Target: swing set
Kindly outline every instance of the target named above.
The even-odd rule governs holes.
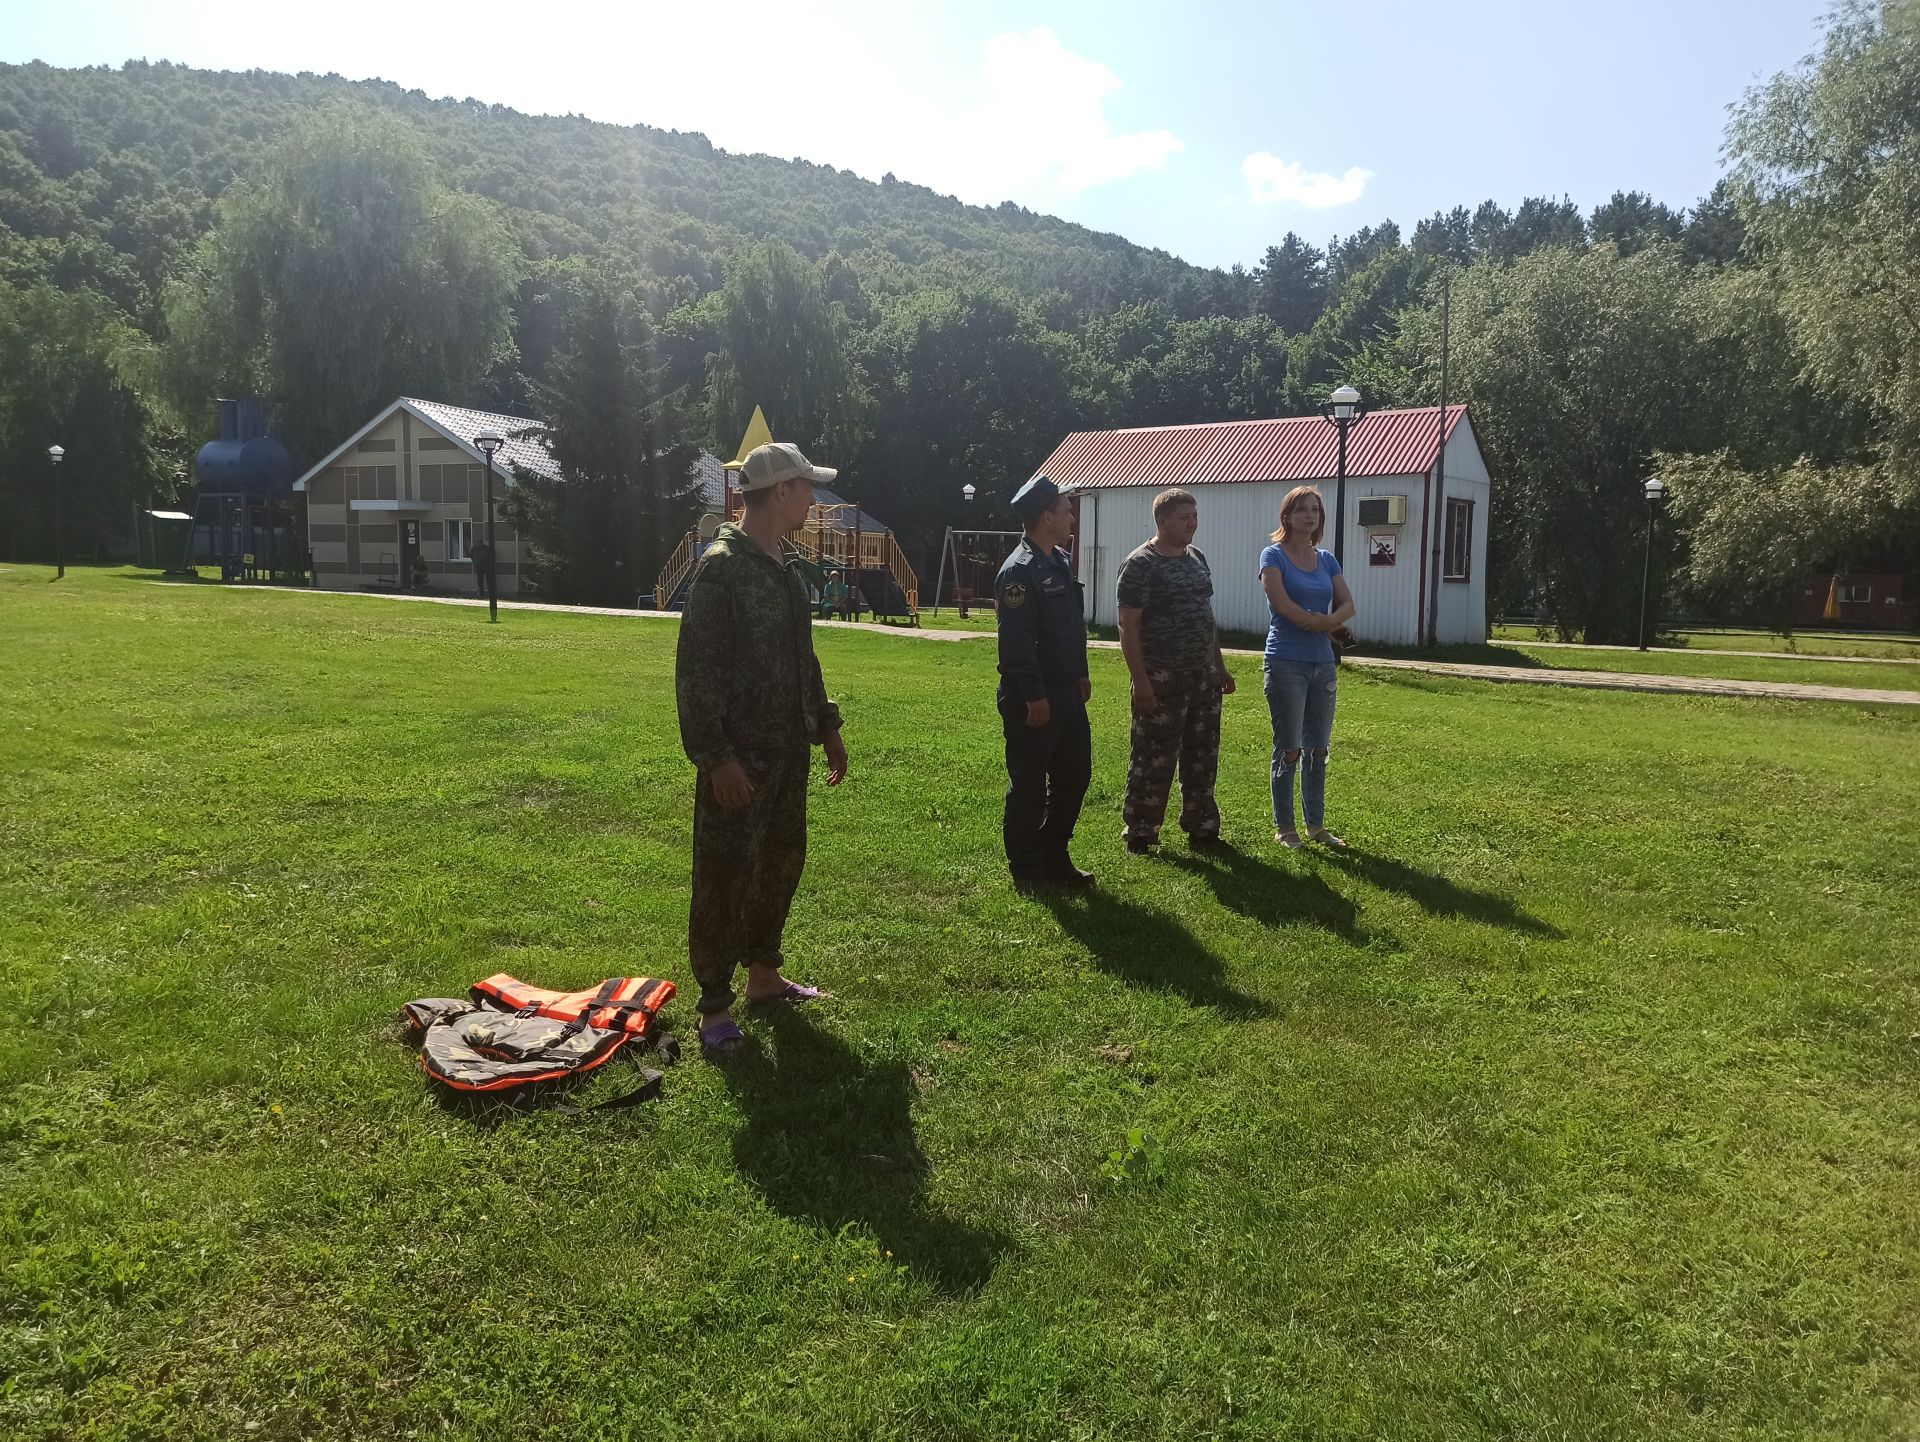
[[[1022,532],[999,530],[960,530],[950,527],[946,530],[934,595],[934,614],[939,612],[943,593],[956,606],[961,617],[968,617],[970,605],[983,605],[986,610],[993,610],[997,576],[1006,557],[1020,541]]]

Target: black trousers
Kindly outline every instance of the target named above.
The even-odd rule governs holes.
[[[1086,707],[1077,692],[1050,696],[1051,718],[1045,726],[1028,727],[1026,701],[1003,690],[998,697],[1006,745],[1008,782],[1003,819],[1003,838],[1009,869],[1018,880],[1038,880],[1062,874],[1070,867],[1069,845],[1090,782],[1092,765],[1090,724]]]

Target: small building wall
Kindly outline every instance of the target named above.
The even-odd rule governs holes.
[[[1905,576],[1889,572],[1873,573],[1855,572],[1839,583],[1831,576],[1811,576],[1802,581],[1795,625],[1806,630],[1827,627],[1884,630],[1911,630],[1916,620],[1914,603],[1905,592]],[[1839,617],[1830,619],[1825,614],[1830,589],[1834,589]]]
[[[1491,495],[1491,480],[1467,417],[1463,417],[1450,437],[1444,455],[1444,500],[1464,499],[1472,503],[1472,542],[1468,557],[1468,577],[1465,581],[1445,579],[1444,573],[1439,588],[1439,640],[1445,644],[1480,644],[1489,637],[1486,589]],[[1445,505],[1443,500],[1440,523],[1445,524]]]
[[[478,542],[485,534],[485,469],[450,439],[401,410],[373,430],[339,460],[309,482],[307,490],[308,533],[316,586],[349,590],[396,586],[400,552],[399,525],[410,519],[420,523],[420,552],[428,563],[430,589],[478,595],[479,587],[470,562],[449,559],[449,521],[470,520]],[[518,593],[521,557],[518,534],[497,515],[509,485],[507,477],[495,471],[497,581],[503,597]],[[354,499],[414,502],[416,506],[405,511],[352,509]]]

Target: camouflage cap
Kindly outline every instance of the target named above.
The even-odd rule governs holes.
[[[772,488],[786,480],[804,478],[816,484],[833,480],[837,475],[837,469],[813,466],[797,447],[789,443],[770,442],[757,447],[747,455],[740,468],[740,487],[743,492],[755,492]]]

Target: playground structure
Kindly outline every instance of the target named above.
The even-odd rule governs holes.
[[[301,585],[307,578],[306,552],[299,540],[302,533],[300,507],[293,499],[290,457],[281,443],[265,434],[264,413],[259,399],[220,399],[220,438],[203,445],[196,460],[197,487],[179,568],[182,572],[193,568],[196,547],[204,527],[207,542],[205,550],[224,582],[266,580]]]
[[[820,616],[856,619],[868,611],[878,618],[899,618],[917,626],[919,618],[918,579],[890,530],[873,526],[857,505],[838,501],[811,507],[805,524],[784,542],[785,554],[806,582]],[[685,536],[660,571],[654,594],[660,610],[682,610],[694,569],[720,518],[709,516]],[[734,518],[742,513],[736,504]]]
[[[967,616],[970,604],[993,610],[996,581],[1001,566],[1022,537],[1022,532],[993,530],[957,530],[951,527],[946,530],[933,600],[933,612],[938,615],[944,590],[963,618]]]

